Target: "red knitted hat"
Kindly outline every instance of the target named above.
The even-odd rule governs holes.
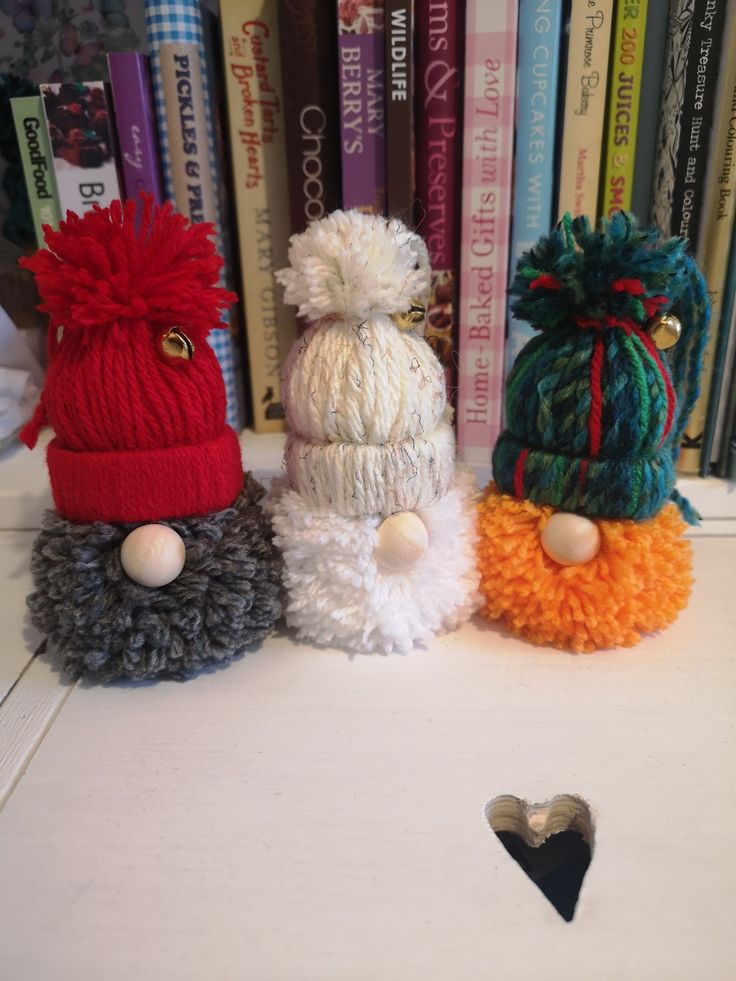
[[[56,433],[46,455],[57,512],[73,521],[137,522],[202,514],[230,506],[242,488],[243,473],[237,436],[225,422],[225,392],[219,364],[206,339],[209,330],[220,324],[220,313],[235,297],[217,285],[221,262],[211,241],[211,225],[191,225],[168,205],[154,207],[150,199],[95,209],[80,217],[70,213],[56,232],[46,228],[46,247],[21,263],[35,273],[44,311],[50,315],[48,373],[39,409],[20,436],[32,448],[43,425],[50,424]]]

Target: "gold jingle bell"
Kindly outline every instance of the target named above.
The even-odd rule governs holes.
[[[655,318],[648,327],[648,333],[655,345],[660,350],[665,350],[675,345],[679,339],[682,328],[681,323],[678,318],[671,314],[664,314]]]
[[[194,347],[192,343],[185,333],[179,327],[174,327],[165,332],[161,337],[161,347],[163,352],[166,357],[172,359],[191,360],[194,353]]]
[[[426,314],[426,307],[418,301],[413,300],[408,310],[391,314],[390,318],[397,327],[403,331],[409,331],[413,329],[424,321]]]

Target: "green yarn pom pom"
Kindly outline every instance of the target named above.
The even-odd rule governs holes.
[[[656,304],[658,313],[665,311],[682,291],[678,279],[684,273],[683,260],[687,244],[683,239],[673,238],[661,243],[656,229],[639,227],[635,217],[625,212],[618,212],[610,219],[602,221],[599,229],[593,230],[586,217],[569,220],[538,241],[519,261],[515,278],[510,288],[512,312],[517,319],[525,320],[538,329],[553,329],[580,321],[629,320],[643,326],[651,317],[654,298],[663,297],[663,301]]]

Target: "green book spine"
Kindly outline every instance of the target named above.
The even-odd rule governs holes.
[[[648,0],[630,0],[618,5],[612,39],[607,112],[607,131],[603,161],[602,201],[599,211],[608,218],[617,210],[631,210],[633,188],[635,177],[635,158],[640,98],[642,85]]]
[[[23,166],[24,176],[32,211],[37,243],[40,248],[44,243],[43,225],[47,224],[57,228],[60,218],[60,207],[53,167],[51,146],[40,96],[16,97],[11,102],[16,132]]]

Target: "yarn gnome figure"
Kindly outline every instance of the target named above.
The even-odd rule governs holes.
[[[31,448],[46,423],[56,431],[46,455],[56,512],[47,511],[33,549],[31,566],[35,590],[28,600],[34,625],[48,636],[65,669],[101,681],[124,678],[184,677],[203,666],[224,664],[264,637],[281,614],[281,562],[259,501],[264,491],[250,476],[244,478],[237,436],[225,423],[225,394],[220,369],[206,337],[233,296],[216,285],[221,262],[214,249],[208,224],[190,225],[168,205],[157,207],[147,198],[67,216],[56,232],[46,228],[46,248],[21,262],[35,274],[43,309],[50,316],[48,373],[38,410],[21,435]]]
[[[285,297],[311,325],[294,345],[284,366],[282,395],[291,430],[285,450],[286,476],[272,486],[269,502],[277,543],[284,555],[287,623],[312,642],[366,652],[403,652],[466,619],[477,605],[473,475],[456,468],[454,435],[446,402],[443,370],[423,336],[425,304],[429,286],[429,261],[423,241],[400,222],[354,211],[336,211],[291,239],[290,267],[276,274],[285,288]]]
[[[566,219],[521,258],[511,290],[513,315],[532,323],[539,332],[520,352],[506,384],[506,427],[493,452],[493,479],[480,507],[479,563],[485,615],[533,642],[582,652],[636,643],[643,634],[668,626],[687,603],[692,581],[690,543],[682,537],[686,522],[697,521],[691,507],[675,490],[674,466],[685,425],[695,401],[710,312],[706,283],[679,238],[660,242],[656,231],[639,228],[633,216],[620,212],[594,230],[586,218]]]

